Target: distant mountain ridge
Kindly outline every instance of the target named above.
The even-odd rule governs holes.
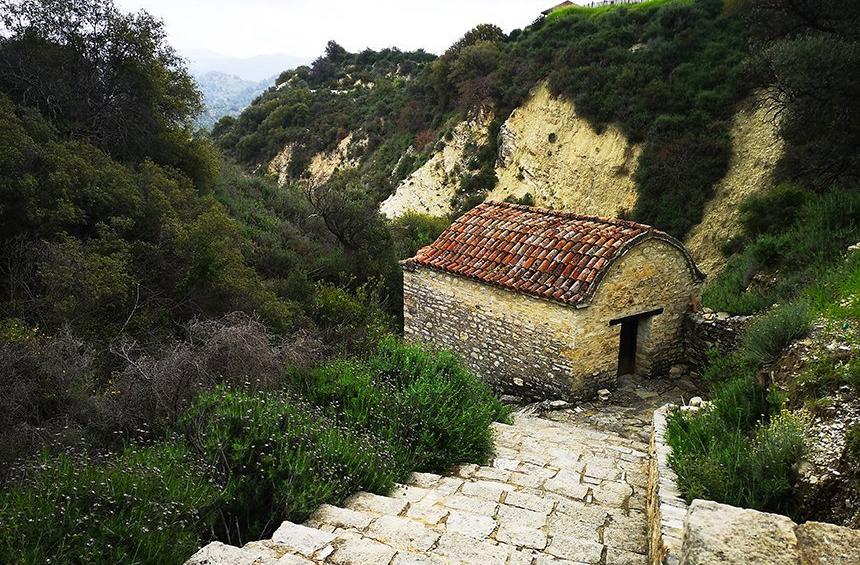
[[[291,69],[311,62],[313,58],[297,56],[280,53],[255,55],[250,57],[234,57],[203,49],[188,49],[181,54],[187,59],[190,72],[196,77],[202,76],[211,71],[215,71],[238,77],[244,80],[258,82],[277,75],[286,69]]]

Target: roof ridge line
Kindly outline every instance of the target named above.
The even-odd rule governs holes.
[[[611,225],[630,227],[634,227],[654,232],[665,233],[660,229],[650,225],[631,220],[579,213],[567,210],[559,210],[539,207],[516,203],[501,201],[494,201],[486,200],[475,208],[501,207],[521,210],[541,214],[547,216],[555,216],[569,219],[590,220]]]

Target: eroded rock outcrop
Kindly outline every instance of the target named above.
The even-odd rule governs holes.
[[[770,118],[765,107],[752,98],[741,105],[734,117],[730,133],[732,141],[733,153],[726,176],[715,186],[714,195],[705,208],[702,221],[692,229],[685,242],[701,269],[710,276],[718,274],[725,267],[725,258],[721,251],[723,244],[741,233],[739,206],[749,196],[765,189],[772,184],[775,167],[782,155],[784,144],[777,134],[777,127]]]
[[[307,173],[311,183],[316,186],[323,184],[338,170],[350,169],[358,166],[360,157],[367,143],[367,139],[363,137],[357,139],[351,132],[331,151],[318,153],[313,156],[308,166]]]
[[[585,214],[614,217],[634,206],[637,198],[636,184],[633,177],[641,149],[639,145],[632,144],[616,126],[610,126],[601,133],[596,132],[587,120],[578,115],[572,103],[552,96],[547,85],[543,83],[534,89],[527,101],[514,111],[502,127],[499,136],[499,154],[496,171],[499,180],[496,188],[489,194],[488,199],[503,200],[509,196],[520,198],[529,193],[537,206],[570,210]]]
[[[367,139],[363,137],[358,138],[351,132],[340,141],[335,148],[329,151],[317,153],[311,159],[306,171],[307,179],[314,185],[324,184],[337,171],[357,167],[362,153],[367,143]],[[290,177],[289,168],[297,145],[291,142],[286,144],[282,150],[269,162],[267,169],[268,174],[276,177],[279,186],[283,186],[294,180]]]
[[[289,168],[295,148],[295,143],[287,143],[284,147],[269,163],[267,169],[268,174],[276,178],[279,186],[284,186],[290,181],[289,172]]]
[[[431,157],[427,162],[401,182],[393,194],[381,204],[381,212],[392,219],[411,211],[443,217],[451,211],[451,201],[459,185],[461,175],[465,167],[465,151],[468,144],[482,145],[486,140],[488,127],[493,115],[488,111],[482,110],[456,126],[453,130],[450,139],[443,140],[444,146]]]

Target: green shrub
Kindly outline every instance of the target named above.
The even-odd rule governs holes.
[[[406,259],[412,257],[419,249],[432,243],[451,223],[447,217],[438,217],[412,212],[407,213],[389,222],[389,228],[392,233],[398,259]]]
[[[201,536],[207,532],[214,520],[213,508],[219,491],[210,481],[209,472],[200,465],[181,442],[167,442],[148,447],[129,446],[119,454],[109,453],[99,457],[70,455],[45,456],[26,482],[0,491],[0,562],[22,564],[66,563],[127,564],[181,563],[198,548]]]
[[[852,187],[845,188],[834,186],[827,192],[810,198],[801,206],[789,228],[777,233],[763,233],[745,247],[742,253],[731,258],[725,271],[709,284],[703,294],[703,302],[712,308],[738,314],[752,314],[775,303],[790,300],[800,295],[806,287],[822,279],[844,255],[847,246],[860,241],[860,192]],[[765,283],[756,280],[756,275],[760,275],[773,281]]]
[[[417,468],[444,472],[453,464],[471,461],[476,462],[486,461],[492,452],[493,440],[490,425],[493,421],[506,421],[510,412],[492,393],[489,387],[478,379],[450,352],[432,353],[420,346],[405,344],[394,339],[387,339],[381,343],[377,354],[368,360],[367,365],[377,379],[392,383],[398,390],[396,400],[407,419],[402,425]]]
[[[492,394],[489,388],[474,377],[453,355],[446,353],[435,355],[416,345],[405,345],[392,337],[381,341],[376,354],[363,361],[339,361],[293,376],[293,385],[299,394],[340,420],[363,429],[386,441],[402,473],[413,469],[441,472],[458,463],[486,461],[492,451],[491,421],[507,419],[508,411]]]
[[[219,499],[219,512],[228,518],[220,523],[219,537],[223,539],[258,539],[271,533],[283,520],[302,521],[322,503],[340,504],[347,495],[359,490],[383,493],[388,491],[398,477],[392,459],[384,446],[373,436],[342,425],[302,402],[282,393],[259,393],[255,395],[219,387],[212,392],[201,395],[182,419],[183,427],[202,458],[218,468],[223,475],[225,486]]]
[[[330,284],[320,283],[316,286],[314,299],[311,308],[311,316],[330,343],[336,344],[342,352],[357,352],[361,353],[372,351],[380,340],[394,331],[394,321],[381,307],[379,289],[377,285],[367,284],[362,285],[353,292]]]
[[[745,231],[749,236],[756,237],[762,234],[782,232],[789,228],[801,208],[811,198],[811,193],[802,187],[791,183],[782,183],[761,194],[753,194],[740,205],[741,219]]]
[[[667,438],[673,450],[670,461],[678,476],[679,486],[687,499],[703,498],[741,507],[790,514],[796,509],[792,497],[797,472],[797,465],[803,449],[802,424],[786,411],[756,426],[749,434],[727,421],[725,413],[709,412],[688,417],[679,411],[670,415],[667,431]]]
[[[783,349],[793,341],[807,334],[811,326],[812,316],[811,308],[804,302],[795,302],[777,308],[752,323],[745,334],[741,347],[743,354],[759,365],[763,365],[773,362],[779,356]]]

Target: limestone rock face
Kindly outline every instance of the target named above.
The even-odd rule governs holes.
[[[572,103],[552,96],[547,85],[543,83],[534,89],[527,101],[513,112],[501,128],[499,135],[499,149],[496,172],[499,180],[496,187],[487,198],[491,200],[503,200],[509,196],[521,197],[528,193],[532,195],[537,206],[569,210],[584,214],[615,217],[623,210],[632,208],[636,204],[637,192],[633,177],[641,149],[639,145],[631,144],[617,127],[611,126],[601,133],[596,132],[586,120],[578,115]]]
[[[270,162],[267,168],[268,174],[276,178],[279,186],[283,186],[289,182],[289,166],[292,159],[292,155],[295,149],[295,143],[287,143],[284,147]]]
[[[367,143],[367,138],[356,139],[355,134],[351,133],[338,143],[332,151],[318,153],[313,156],[307,168],[308,181],[315,185],[325,184],[336,170],[339,170],[358,167],[359,159],[355,155],[360,155]],[[268,174],[276,177],[279,186],[284,186],[292,180],[289,175],[289,166],[296,147],[296,143],[287,143],[284,147],[269,163],[267,169]]]
[[[739,205],[750,195],[762,191],[771,185],[775,168],[783,153],[784,144],[777,134],[777,126],[770,120],[766,108],[752,97],[741,105],[734,117],[730,133],[732,141],[733,151],[727,174],[715,187],[714,196],[706,206],[702,221],[691,230],[685,243],[702,271],[711,276],[718,274],[725,266],[725,260],[720,249],[722,244],[741,233]]]
[[[367,144],[366,138],[356,139],[351,132],[331,151],[318,153],[313,156],[307,170],[310,181],[314,187],[323,184],[338,170],[354,168],[358,166],[359,160],[354,155],[359,154]]]
[[[393,194],[383,202],[380,209],[383,214],[390,218],[398,217],[410,211],[439,216],[447,215],[451,210],[451,201],[459,184],[461,174],[465,169],[465,149],[468,144],[482,145],[486,140],[488,126],[493,117],[490,112],[482,110],[475,115],[457,125],[452,132],[452,139],[444,141],[444,147],[433,155],[427,162],[401,182]]]

